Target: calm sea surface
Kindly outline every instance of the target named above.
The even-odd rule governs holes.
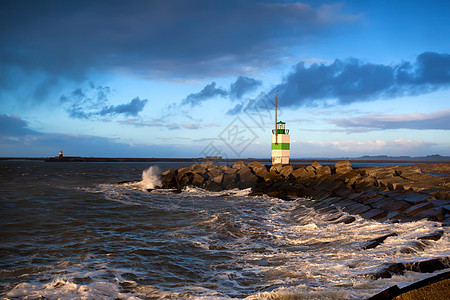
[[[0,166],[0,297],[10,299],[106,299],[213,298],[288,299],[294,297],[308,299],[357,299],[366,298],[396,284],[401,287],[434,274],[407,272],[404,276],[375,280],[365,275],[378,271],[385,263],[423,260],[450,255],[449,231],[438,223],[427,221],[396,224],[386,224],[359,218],[351,224],[330,222],[333,216],[305,207],[306,199],[288,201],[267,197],[249,197],[249,190],[232,190],[215,193],[189,187],[178,195],[167,191],[146,192],[157,180],[157,168],[145,163],[53,163],[22,161],[1,161]],[[416,238],[439,230],[446,230],[442,240],[432,242],[425,250],[410,254],[400,253],[399,249],[410,246]],[[360,250],[367,241],[395,231],[399,236],[390,237],[381,245],[373,249]],[[190,165],[180,164],[158,163],[159,170]],[[127,184],[119,184],[120,180],[143,180]]]

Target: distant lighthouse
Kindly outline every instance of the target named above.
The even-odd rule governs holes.
[[[272,132],[272,164],[279,164],[277,163],[285,164],[289,164],[290,154],[290,139],[289,130],[285,128],[285,123],[281,121],[277,122],[277,101],[278,103],[277,92],[275,95],[275,128]]]

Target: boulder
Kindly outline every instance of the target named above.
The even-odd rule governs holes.
[[[271,171],[265,174],[263,178],[264,178],[265,181],[270,181],[274,182],[282,179],[281,175],[274,170],[271,169]]]
[[[202,168],[206,169],[210,169],[217,168],[217,166],[211,161],[208,161],[204,162],[198,165]]]
[[[354,170],[353,169],[350,162],[347,160],[345,161],[341,161],[335,164],[336,174],[341,174],[346,173],[352,170]]]
[[[177,180],[178,184],[177,188],[181,188],[182,187],[190,184],[190,180],[189,176],[185,174],[181,174],[180,178],[177,173]]]
[[[322,165],[316,161],[317,162],[315,162],[310,166],[315,167],[313,168],[317,170],[322,167]]]
[[[376,185],[376,179],[373,177],[369,176],[365,176],[365,177],[360,178],[355,181],[354,188],[357,192],[360,191],[366,190]]]
[[[326,175],[331,175],[331,170],[330,166],[322,166],[316,169],[316,173],[318,177]]]
[[[384,278],[390,278],[394,275],[403,275],[405,271],[410,271],[424,273],[430,273],[450,267],[450,257],[443,257],[424,261],[414,262],[404,262],[397,263],[387,264],[378,272],[372,275],[373,279]]]
[[[407,216],[411,216],[423,211],[427,210],[434,207],[434,205],[430,202],[424,202],[415,205],[404,211],[404,212]]]
[[[244,164],[246,163],[242,161],[239,161],[235,162],[232,166],[232,168],[236,169],[240,169],[245,166],[247,166]]]
[[[283,166],[279,173],[281,173],[279,174],[286,178],[289,178],[292,173],[294,170],[292,165],[286,165],[284,166]]]
[[[309,175],[309,173],[305,170],[307,169],[301,168],[296,168],[290,175],[296,179],[301,179],[310,178]]]
[[[238,187],[242,189],[246,188],[253,187],[255,186],[258,180],[258,179],[251,171],[249,167],[245,166],[240,169],[237,173],[238,177]]]
[[[217,168],[209,169],[208,168],[208,172],[207,174],[209,178],[213,178],[218,176],[223,175],[223,171],[216,167]]]
[[[223,178],[222,184],[224,188],[228,189],[233,188],[235,187],[236,179],[236,174],[235,170],[233,171],[228,170],[228,171],[224,173]]]
[[[279,164],[275,164],[270,167],[270,171],[274,171],[278,173],[282,170],[283,166],[280,162]]]
[[[372,249],[378,246],[382,243],[389,237],[393,236],[397,236],[399,235],[395,233],[392,233],[385,235],[372,240],[368,242],[367,243],[366,245],[362,247],[363,250]]]
[[[203,184],[205,180],[205,178],[201,175],[198,173],[194,173],[193,176],[191,184],[195,186],[199,187],[203,186]]]
[[[176,188],[176,173],[174,169],[172,167],[171,169],[164,171],[166,172],[161,173],[161,181],[162,187],[169,188]]]
[[[264,164],[255,162],[253,162],[248,165],[255,175],[260,178],[264,178],[264,177],[268,172],[266,167]]]
[[[362,168],[358,169],[359,173],[363,176],[367,176],[376,177],[380,169],[376,168]]]
[[[223,174],[220,174],[214,177],[210,177],[209,181],[219,184],[221,184],[224,176]]]

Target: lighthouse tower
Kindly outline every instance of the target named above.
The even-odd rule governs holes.
[[[272,164],[279,164],[277,163],[285,164],[289,164],[290,154],[290,139],[289,130],[285,128],[285,123],[281,121],[277,122],[277,101],[278,103],[277,92],[275,95],[275,128],[272,132]]]
[[[276,164],[278,163],[285,164],[289,164],[290,154],[290,139],[289,130],[285,128],[285,123],[281,121],[276,123],[276,129],[272,131],[272,164]]]

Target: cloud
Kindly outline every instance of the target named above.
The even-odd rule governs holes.
[[[111,88],[107,86],[95,86],[91,81],[88,88],[84,90],[81,87],[76,89],[67,95],[63,95],[60,97],[60,101],[66,108],[67,112],[71,118],[85,119],[89,119],[97,117],[105,117],[109,116],[112,117],[117,115],[132,116],[137,116],[144,108],[148,101],[145,99],[142,100],[138,97],[132,99],[129,103],[116,105],[108,105],[109,101],[108,97],[111,92]]]
[[[188,104],[192,106],[194,106],[198,105],[202,102],[211,98],[219,96],[224,97],[228,95],[228,92],[223,89],[219,88],[216,88],[216,84],[217,83],[213,82],[204,87],[201,91],[197,93],[193,93],[189,95],[184,99],[182,101],[182,105],[186,105]]]
[[[235,82],[230,85],[230,91],[229,93],[231,98],[241,99],[243,95],[255,89],[262,84],[262,82],[258,80],[249,77],[243,76],[239,76]]]
[[[30,135],[38,135],[39,133],[35,131],[28,128],[28,122],[23,120],[17,115],[12,115],[10,116],[3,114],[0,117],[0,136],[5,137],[14,137]]]
[[[147,121],[140,120],[136,118],[131,118],[124,120],[119,120],[118,123],[122,125],[125,125],[139,127],[160,127],[165,128],[169,130],[174,130],[183,128],[188,129],[197,129],[201,128],[200,123],[196,122],[195,123],[189,122],[173,123],[175,122],[168,122],[162,119],[154,119]],[[206,127],[216,126],[215,123],[208,123]]]
[[[138,97],[135,97],[137,98],[132,99],[130,103],[117,105],[116,106],[112,105],[108,107],[103,107],[97,114],[101,116],[113,115],[122,114],[126,116],[137,116],[143,109],[148,101],[147,99],[142,100]]]
[[[238,114],[242,111],[243,105],[243,104],[239,103],[241,104],[236,104],[233,109],[228,110],[226,114],[229,115],[233,116]]]
[[[16,115],[10,116],[4,115],[0,115],[0,156],[5,157],[43,157],[56,156],[61,148],[67,156],[89,156],[112,157],[147,157],[151,156],[160,157],[193,157],[198,154],[201,149],[202,145],[189,146],[191,145],[166,144],[157,145],[151,144],[147,145],[121,142],[116,139],[112,138],[81,134],[72,134],[40,132],[29,128],[28,122]]]
[[[395,65],[388,65],[368,63],[355,58],[350,58],[346,60],[335,60],[331,65],[317,64],[306,67],[304,62],[297,64],[292,72],[286,76],[282,83],[273,88],[265,97],[271,96],[274,92],[279,91],[280,106],[305,106],[328,105],[329,101],[333,100],[340,104],[349,104],[355,102],[359,102],[410,95],[417,95],[431,92],[441,88],[446,88],[450,86],[450,55],[431,52],[425,52],[418,56],[415,63],[405,62]]]
[[[237,99],[241,99],[243,95],[254,90],[263,83],[262,82],[253,78],[244,76],[239,76],[236,81],[231,84],[230,85],[229,89],[219,88],[216,87],[216,83],[214,81],[207,85],[199,92],[190,94],[186,98],[182,100],[182,105],[188,105],[194,106],[198,105],[203,102],[218,96],[223,97],[228,97],[232,100]]]
[[[340,141],[314,141],[300,142],[291,146],[291,153],[295,153],[295,147],[301,147],[303,155],[311,155],[316,157],[322,155],[330,156],[330,153],[333,153],[333,157],[346,156],[344,157],[370,155],[390,155],[395,156],[402,155],[417,156],[426,155],[435,150],[444,150],[439,148],[439,145],[421,140],[416,140],[400,138],[393,140],[382,140],[356,141],[352,140]]]
[[[314,7],[299,3],[278,3],[257,0],[243,1],[218,1],[196,0],[179,2],[175,0],[135,1],[131,4],[121,1],[65,1],[61,2],[41,1],[37,6],[34,1],[5,1],[1,2],[0,17],[0,61],[3,66],[17,67],[30,72],[42,72],[57,77],[84,78],[88,70],[106,71],[123,70],[141,76],[162,76],[175,73],[183,77],[196,77],[219,72],[230,74],[238,69],[256,68],[276,62],[278,50],[288,44],[294,44],[311,36],[323,35],[328,33],[332,25],[352,23],[359,17],[343,11],[343,5],[325,5]]]
[[[450,109],[446,109],[431,113],[415,113],[392,115],[368,115],[352,118],[340,118],[331,122],[341,127],[356,128],[385,129],[398,129],[403,128],[403,129],[426,130],[450,130]]]

